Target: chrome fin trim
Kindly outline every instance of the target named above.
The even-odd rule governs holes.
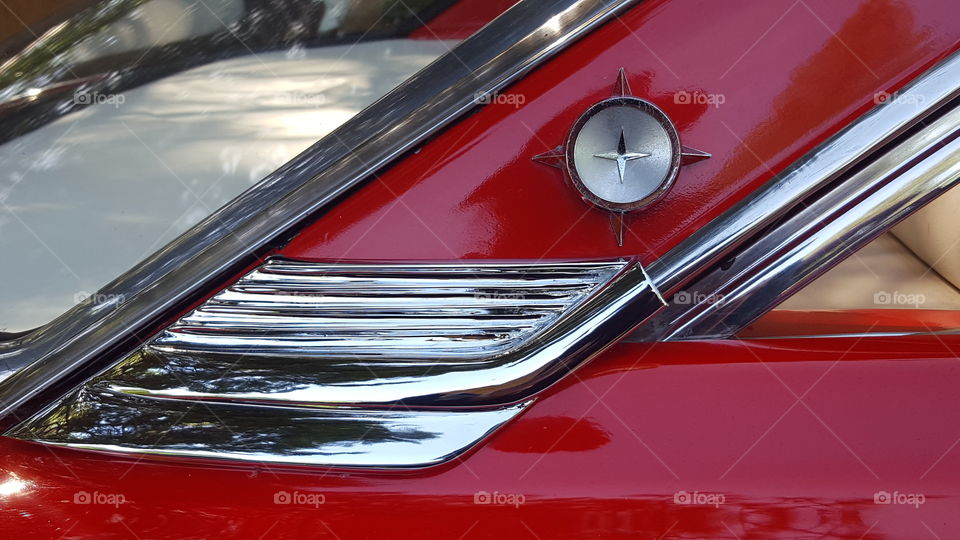
[[[576,40],[640,0],[521,0],[498,18],[254,186],[91,297],[124,299],[121,303],[82,302],[51,323],[22,338],[0,344],[0,417],[9,423],[10,413],[31,414],[39,406],[30,399],[74,376],[90,360],[108,351],[133,350],[137,346],[129,336],[156,325],[184,303],[194,301],[218,280],[241,271],[282,240],[295,227],[331,205],[382,168],[481,103],[477,97],[496,93]]]
[[[231,285],[164,330],[135,353],[84,385],[123,394],[169,398],[273,403],[365,405],[398,404],[469,406],[499,404],[527,399],[531,387],[545,383],[544,374],[563,374],[555,365],[565,363],[565,348],[532,354],[555,342],[549,337],[569,319],[578,320],[579,308],[599,295],[629,265],[627,261],[519,264],[466,263],[457,265],[414,264],[398,265],[344,265],[271,260]],[[498,384],[496,396],[479,389]],[[410,289],[415,282],[424,289]]]
[[[752,322],[881,234],[946,191],[960,184],[960,106],[949,111],[863,168],[852,174],[841,185],[814,201],[753,243],[738,252],[730,266],[714,269],[689,285],[688,297],[703,297],[708,290],[709,301],[694,305],[673,305],[652,319],[650,329],[660,329],[659,339],[674,340],[713,339],[733,336]],[[641,338],[649,330],[641,329]]]
[[[372,410],[333,408],[287,407],[147,398],[117,393],[97,387],[88,387],[71,396],[69,409],[39,417],[12,430],[8,436],[64,447],[113,453],[208,458],[283,464],[378,468],[423,467],[438,464],[457,456],[522,412],[530,402],[491,409],[450,411]]]

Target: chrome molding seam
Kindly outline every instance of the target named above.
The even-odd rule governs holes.
[[[737,254],[733,263],[727,268],[718,268],[690,285],[694,291],[711,295],[710,301],[690,306],[672,305],[650,321],[652,328],[663,327],[661,338],[671,340],[721,338],[733,335],[867,243],[932,200],[960,182],[960,107],[941,117],[844,181],[842,185],[817,200]]]
[[[648,273],[665,295],[675,293],[700,272],[716,263],[745,241],[767,227],[818,190],[869,159],[886,145],[960,94],[960,51],[935,66],[896,93],[887,101],[877,106],[810,152],[717,218],[686,238],[668,253],[648,266]],[[919,96],[919,99],[900,99],[905,96]]]
[[[120,394],[161,398],[308,405],[463,407],[499,406],[523,401],[631,330],[634,320],[617,316],[620,310],[632,305],[634,315],[645,318],[662,306],[637,265],[621,262],[520,265],[402,265],[396,266],[330,265],[271,261],[219,294],[154,338],[138,351],[97,376],[65,399],[63,409],[52,411],[51,418],[67,412],[85,388],[97,388]],[[330,288],[352,279],[356,290]],[[296,273],[278,281],[275,276],[284,271]]]
[[[70,409],[47,421],[22,424],[5,435],[52,445],[104,452],[206,458],[300,465],[385,468],[420,467],[438,464],[459,455],[524,410],[529,402],[496,409],[448,411],[366,410],[343,408],[290,407],[216,403],[199,403],[186,400],[155,399],[115,393],[97,388],[89,388],[75,398]]]
[[[320,359],[355,366],[369,360],[371,364],[410,365],[422,371],[427,360],[429,368],[457,365],[487,359],[506,352],[544,330],[623,269],[626,262],[513,264],[482,263],[442,264],[335,264],[307,263],[273,259],[218,294],[161,333],[146,348],[149,352],[170,356],[191,356],[235,354],[250,358]],[[281,362],[269,361],[281,372]]]
[[[626,262],[423,264],[326,264],[273,260],[248,274],[155,337],[140,350],[4,435],[51,444],[101,451],[158,454],[332,466],[415,467],[434,464],[464,451],[529,405],[529,397],[628,332],[635,324],[618,313],[651,314],[662,305],[638,265]]]
[[[17,410],[38,393],[53,386],[102,353],[119,348],[133,349],[129,336],[157,322],[179,306],[201,294],[211,283],[242,270],[299,224],[330,205],[382,167],[432,135],[478,104],[478,96],[496,92],[638,0],[524,0],[301,154],[118,279],[104,287],[94,298],[124,299],[120,302],[79,304],[53,322],[23,338],[0,345],[0,359],[9,375],[0,379],[0,419]]]

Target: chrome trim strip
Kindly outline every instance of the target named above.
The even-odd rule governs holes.
[[[122,394],[208,401],[279,402],[313,405],[464,407],[500,405],[525,400],[598,353],[634,327],[637,318],[646,318],[662,306],[637,264],[617,263],[545,263],[538,272],[535,265],[510,265],[500,279],[526,277],[531,288],[524,297],[537,296],[536,289],[555,276],[560,282],[577,273],[587,286],[574,297],[558,302],[555,306],[507,307],[507,312],[544,314],[528,331],[500,330],[486,337],[482,332],[452,346],[461,336],[445,337],[436,331],[416,329],[399,337],[392,336],[397,329],[383,325],[381,331],[358,338],[355,331],[315,326],[307,330],[294,328],[292,336],[305,338],[300,348],[269,328],[260,329],[265,335],[238,342],[236,336],[251,335],[249,326],[233,330],[211,327],[204,330],[193,324],[195,311],[173,325],[173,329],[191,327],[202,338],[187,340],[173,332],[164,331],[138,351],[84,384]],[[425,281],[431,266],[376,267],[351,265],[339,272],[329,265],[320,265],[334,281],[362,274],[399,277],[418,272]],[[477,271],[482,282],[497,272],[494,265],[464,264],[460,271]],[[347,318],[377,320],[377,312],[350,311],[343,314]],[[265,268],[309,268],[309,263],[269,262]],[[206,312],[219,306],[220,293],[197,310]],[[301,319],[320,310],[314,302],[307,311],[284,317]],[[346,350],[333,344],[334,340],[348,338]],[[266,272],[260,268],[249,274],[259,281]],[[364,289],[369,297],[377,301],[377,290]],[[397,347],[398,341],[411,338],[409,346]],[[436,313],[423,318],[440,324]],[[508,290],[513,294],[521,284],[513,282]],[[632,317],[618,316],[626,308]],[[457,275],[456,283],[468,279]],[[436,289],[441,279],[429,285]],[[401,303],[397,315],[403,319]],[[418,311],[415,300],[409,305]],[[501,311],[495,304],[489,309]]]
[[[716,268],[693,285],[698,292],[707,292],[717,300],[690,306],[673,305],[652,320],[653,326],[664,328],[659,338],[668,340],[721,338],[733,335],[867,243],[947,190],[960,183],[960,107],[947,113],[845,180],[843,184],[813,202],[739,253],[729,268]]]
[[[508,11],[307,150],[174,241],[102,289],[96,297],[124,299],[123,303],[83,303],[27,337],[0,345],[0,360],[15,374],[0,379],[0,419],[11,413],[39,392],[54,385],[98,355],[117,347],[130,347],[130,335],[155,323],[175,308],[199,294],[213,282],[240,271],[291,229],[330,205],[388,163],[478,105],[478,97],[496,92],[638,0],[522,0]]]
[[[647,270],[653,280],[666,295],[679,290],[700,271],[718,262],[739,245],[771,224],[815,192],[867,160],[891,141],[960,94],[960,51],[950,56],[813,150],[720,216],[682,241],[667,254],[648,265]]]
[[[428,369],[445,360],[451,365],[462,365],[502,354],[542,331],[621,271],[626,262],[529,264],[397,265],[351,265],[303,263],[274,259],[248,274],[166,329],[151,341],[146,352],[174,358],[232,354],[241,356],[240,363],[263,358],[316,359],[316,370],[347,362],[349,366],[369,360],[371,365],[408,365],[421,372],[427,360],[431,360]],[[283,378],[284,363],[269,359],[279,378]]]
[[[530,402],[484,410],[436,411],[374,410],[267,406],[157,399],[119,394],[97,388],[90,388],[72,396],[69,406],[21,425],[5,435],[65,447],[105,452],[222,459],[283,464],[378,468],[423,467],[438,464],[461,454],[524,410]]]

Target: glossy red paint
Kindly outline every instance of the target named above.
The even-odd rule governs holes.
[[[836,334],[909,332],[924,333],[953,330],[960,328],[960,311],[952,310],[920,309],[859,309],[855,310],[774,310],[764,315],[739,333],[740,338],[825,335]]]
[[[751,537],[946,538],[960,535],[960,449],[958,335],[896,338],[779,340],[618,345],[542,394],[530,410],[463,458],[434,469],[385,473],[119,458],[0,439],[0,532],[9,537],[103,537],[444,538]],[[872,105],[876,92],[895,89],[954,49],[960,36],[952,2],[931,0],[765,1],[653,0],[600,29],[509,89],[510,103],[488,105],[429,142],[314,223],[280,252],[287,257],[329,259],[581,258],[637,254],[649,259],[661,254]],[[575,118],[589,105],[608,96],[619,67],[626,67],[635,94],[654,101],[676,121],[683,143],[715,154],[712,159],[684,168],[672,193],[650,210],[631,218],[625,246],[618,249],[607,214],[587,206],[555,170],[529,161],[531,156],[559,144]],[[923,494],[923,505],[875,504],[874,493]],[[317,506],[274,504],[280,491],[316,495]],[[680,93],[723,96],[721,106],[687,104]],[[85,494],[117,504],[83,504]],[[481,492],[504,496],[487,505]],[[687,496],[713,504],[686,504]]]
[[[768,1],[653,0],[643,4],[591,34],[510,88],[501,102],[485,106],[404,159],[315,222],[284,250],[286,256],[311,259],[410,259],[600,257],[637,254],[648,260],[660,255],[871,106],[878,92],[895,89],[958,47],[959,32],[953,2],[945,0]],[[651,100],[676,121],[682,143],[712,153],[713,158],[685,167],[671,192],[655,205],[631,217],[624,247],[618,249],[609,215],[586,204],[555,168],[532,162],[530,158],[561,143],[576,118],[592,103],[610,96],[619,67],[626,68],[635,95]],[[722,106],[681,103],[697,95],[723,97]]]
[[[474,452],[448,466],[415,472],[387,474],[342,471],[228,467],[205,463],[175,465],[147,460],[118,459],[9,440],[1,441],[0,483],[15,477],[26,484],[21,491],[4,497],[0,531],[28,531],[40,537],[106,535],[119,537],[342,538],[584,538],[741,537],[923,538],[931,532],[948,539],[960,534],[960,449],[954,449],[960,430],[958,335],[942,338],[780,340],[658,344],[622,344],[544,393],[536,405]],[[316,506],[274,504],[274,495],[281,491],[315,495]],[[874,494],[923,494],[923,504],[875,504]],[[124,499],[123,504],[76,504],[74,498],[97,492],[100,501]],[[499,504],[484,504],[484,493],[495,494]]]

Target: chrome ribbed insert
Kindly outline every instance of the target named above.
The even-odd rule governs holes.
[[[623,263],[574,263],[534,265],[506,264],[431,265],[427,264],[385,265],[319,264],[274,260],[257,269],[174,324],[153,341],[149,348],[161,353],[178,354],[212,353],[345,360],[365,359],[465,361],[487,357],[512,349],[553,322],[621,269]]]
[[[611,338],[590,317],[602,320],[620,307],[623,295],[637,288],[647,290],[641,270],[627,261],[516,263],[331,264],[273,259],[247,274],[159,333],[131,355],[91,379],[56,404],[10,431],[7,435],[57,445],[94,450],[339,466],[410,467],[434,464],[455,456],[525,409],[532,393],[558,378]],[[622,335],[630,327],[618,328],[613,332]]]

